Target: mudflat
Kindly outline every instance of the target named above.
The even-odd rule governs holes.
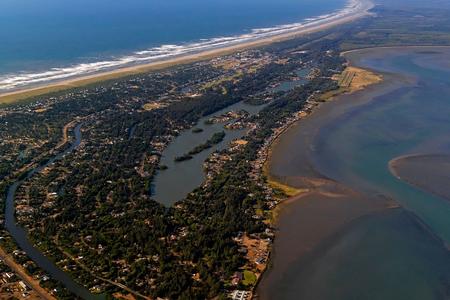
[[[450,201],[450,155],[442,154],[419,154],[415,155],[409,155],[396,158],[390,162],[390,170],[396,177],[412,185],[431,193],[444,198]]]
[[[422,193],[395,179],[389,171],[389,161],[413,147],[436,141],[424,139],[429,135],[412,135],[414,126],[430,129],[443,127],[436,116],[436,106],[441,104],[441,99],[424,106],[420,95],[435,87],[436,72],[442,72],[440,61],[449,52],[447,47],[398,47],[354,51],[343,54],[350,60],[350,65],[382,74],[384,81],[351,94],[345,94],[321,105],[310,115],[293,126],[274,143],[268,168],[271,179],[306,192],[288,200],[281,207],[277,226],[278,230],[271,267],[260,283],[258,293],[261,299],[272,299],[276,292],[279,299],[440,299],[446,292],[441,280],[450,276],[446,269],[450,261],[447,250],[439,235],[447,233],[439,225],[445,210],[437,208],[446,205],[428,194]],[[417,176],[420,165],[427,164],[431,174],[438,164],[446,163],[447,159],[441,156],[406,162],[400,160],[393,163],[399,173],[400,165],[406,172],[413,170]],[[435,140],[442,141],[441,137],[438,132]],[[424,190],[431,191],[429,184]]]

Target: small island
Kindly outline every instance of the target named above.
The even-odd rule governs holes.
[[[176,162],[180,162],[192,159],[193,157],[193,156],[186,154],[184,155],[175,157],[174,160]]]
[[[200,133],[204,131],[202,128],[197,128],[199,127],[192,129],[192,132],[195,133]]]

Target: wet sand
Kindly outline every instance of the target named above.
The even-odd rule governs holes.
[[[380,96],[416,86],[418,82],[414,76],[393,74],[388,72],[381,72],[385,81],[349,95],[342,95],[331,101],[323,104],[310,115],[293,126],[273,144],[268,169],[270,177],[284,184],[309,191],[296,197],[291,198],[282,203],[277,226],[277,236],[274,243],[272,260],[257,289],[259,299],[332,299],[329,295],[317,293],[321,283],[317,278],[326,278],[336,270],[323,264],[321,260],[326,258],[340,240],[346,240],[350,235],[359,230],[360,224],[371,224],[380,222],[380,226],[393,227],[387,231],[394,229],[397,223],[405,224],[405,228],[399,229],[393,242],[404,234],[414,235],[416,239],[427,239],[428,231],[420,226],[417,218],[406,212],[393,200],[376,192],[367,193],[370,188],[357,178],[352,178],[358,187],[358,191],[329,179],[327,175],[333,177],[333,170],[324,177],[318,170],[327,170],[327,163],[315,155],[314,142],[320,131],[332,130],[339,120],[345,120],[360,109],[364,109]],[[349,52],[344,55],[349,59],[352,66],[362,66],[367,53],[373,52],[373,48]],[[381,59],[388,53],[401,52],[403,48],[384,48],[371,55]],[[447,253],[438,246],[441,242],[434,239],[441,257],[445,260]],[[407,295],[409,291],[399,287],[398,295]],[[410,242],[403,239],[398,246],[398,250]],[[380,269],[390,269],[382,259]],[[312,272],[321,273],[315,280]],[[309,282],[316,287],[305,289]],[[400,253],[388,253],[392,256],[402,256]],[[419,52],[427,49],[416,47]],[[351,247],[357,247],[355,239]],[[394,287],[386,286],[394,291]],[[391,250],[379,249],[386,252]],[[396,274],[394,268],[391,273]],[[345,247],[351,244],[346,242]],[[370,70],[377,73],[381,71]]]
[[[281,204],[277,225],[277,234],[274,244],[274,249],[272,261],[276,266],[276,271],[269,265],[269,270],[264,275],[258,287],[257,292],[259,299],[273,299],[279,292],[275,292],[282,282],[286,280],[292,266],[313,253],[326,240],[337,234],[353,221],[376,212],[382,212],[399,206],[393,201],[382,195],[374,195],[370,197],[330,179],[323,175],[317,170],[314,155],[313,141],[321,128],[326,124],[356,107],[371,101],[377,94],[399,88],[398,84],[392,84],[394,75],[386,73],[382,75],[386,80],[376,85],[370,86],[363,91],[358,91],[349,95],[341,95],[317,108],[306,118],[299,121],[288,130],[274,143],[268,163],[269,177],[283,184],[308,191],[297,196],[290,198]],[[401,78],[400,82],[404,84],[413,84],[414,80],[410,78]]]
[[[409,155],[400,157],[393,160],[389,163],[390,170],[397,178],[432,194],[434,194],[450,201],[450,155],[440,154],[418,154],[414,155]]]
[[[241,43],[227,47],[209,50],[202,52],[173,58],[166,60],[158,61],[146,64],[118,69],[111,71],[66,80],[57,82],[53,82],[43,86],[34,87],[11,92],[0,93],[0,104],[6,104],[31,97],[78,87],[131,75],[162,69],[177,65],[190,63],[213,58],[237,52],[246,49],[258,47],[295,38],[301,36],[325,30],[340,25],[354,21],[365,16],[369,15],[369,10],[374,6],[370,0],[358,0],[359,4],[358,9],[350,14],[346,14],[330,20],[324,20],[318,24],[307,26],[299,30],[261,39],[254,41]]]
[[[296,182],[297,186],[310,189],[310,191],[285,201],[281,207],[280,216],[277,225],[277,234],[274,247],[274,253],[276,268],[275,272],[269,267],[260,284],[257,291],[260,299],[274,299],[280,295],[279,291],[280,283],[286,281],[293,265],[298,264],[299,260],[314,252],[324,240],[332,236],[345,227],[350,222],[371,213],[384,211],[390,206],[394,207],[395,203],[381,196],[370,199],[365,196],[331,180],[320,178],[291,178],[290,183]]]
[[[367,215],[349,222],[341,227],[338,231],[324,239],[312,250],[292,261],[279,280],[273,284],[263,281],[264,293],[262,299],[296,299],[309,300],[352,299],[356,300],[365,299],[408,299],[413,300],[436,299],[448,299],[448,292],[444,285],[430,292],[427,281],[415,282],[414,276],[408,277],[403,274],[413,274],[422,272],[437,281],[443,281],[450,276],[448,267],[450,260],[447,250],[442,247],[428,247],[439,242],[428,231],[426,227],[420,225],[414,216],[402,209],[392,209]],[[403,262],[417,256],[432,257],[433,259],[423,263],[408,264]]]

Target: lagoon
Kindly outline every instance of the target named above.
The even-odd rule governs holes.
[[[157,201],[167,206],[171,206],[178,201],[182,200],[191,192],[205,181],[206,177],[203,166],[205,160],[215,151],[219,151],[227,148],[233,140],[239,139],[247,133],[248,128],[231,130],[224,127],[228,122],[220,122],[208,125],[206,121],[215,116],[219,116],[225,113],[233,111],[237,112],[243,110],[249,113],[250,116],[257,114],[266,105],[253,105],[247,104],[241,101],[214,113],[201,118],[194,127],[196,129],[201,129],[201,132],[196,132],[192,129],[187,129],[183,131],[175,138],[162,153],[160,164],[168,168],[164,170],[159,170],[155,177],[152,188],[152,197]],[[224,131],[226,134],[223,141],[195,155],[194,154],[192,159],[176,162],[175,159],[184,155],[196,147],[206,142],[213,134]]]

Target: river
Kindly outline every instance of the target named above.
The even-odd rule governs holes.
[[[60,282],[70,291],[74,294],[83,299],[101,299],[101,296],[94,296],[85,288],[77,283],[67,274],[58,267],[50,259],[45,256],[29,241],[27,233],[23,228],[16,223],[15,212],[15,195],[18,188],[27,180],[31,178],[34,174],[38,173],[56,161],[75,150],[80,144],[82,140],[81,128],[83,124],[78,124],[74,129],[75,140],[66,150],[58,154],[52,158],[45,164],[37,167],[29,171],[24,179],[17,181],[10,186],[7,194],[5,214],[5,220],[6,228],[18,245],[38,266],[44,270],[54,279]]]

